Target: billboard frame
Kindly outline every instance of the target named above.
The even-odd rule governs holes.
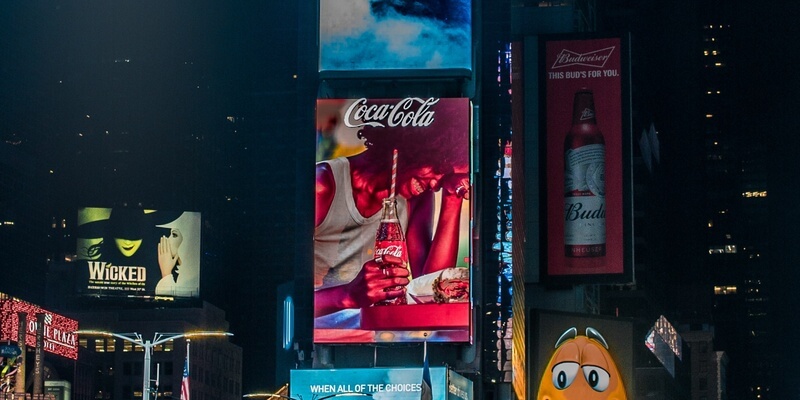
[[[327,42],[323,36],[322,20],[327,16],[323,15],[323,0],[317,0],[316,5],[316,70],[320,80],[329,79],[393,79],[416,78],[465,78],[474,79],[475,63],[475,20],[476,12],[475,3],[471,1],[465,1],[469,6],[469,20],[462,26],[453,24],[455,14],[450,16],[447,23],[431,23],[419,24],[418,18],[426,18],[437,19],[435,10],[429,10],[428,15],[404,16],[400,13],[395,15],[399,21],[407,20],[411,27],[404,25],[406,29],[411,29],[415,26],[424,27],[429,29],[433,26],[441,26],[442,30],[458,27],[468,29],[469,43],[466,49],[467,66],[455,66],[448,62],[446,67],[439,68],[409,67],[397,66],[389,68],[323,68],[324,46]],[[351,31],[349,35],[341,35],[346,45],[339,46],[346,49],[364,43],[352,35],[357,31],[358,24],[339,22],[336,26],[348,26]],[[399,55],[403,44],[422,53],[427,53],[422,49],[415,47],[413,41],[401,44],[393,41],[386,41],[383,53],[393,53],[389,49],[394,48]],[[376,32],[388,33],[385,28],[376,30],[364,29],[364,32],[370,32],[365,37],[379,36]],[[373,40],[365,43],[372,46],[380,46],[381,40]],[[448,58],[437,51],[430,57]],[[368,25],[370,19],[366,17],[358,20]],[[447,38],[457,36],[452,32],[441,36]],[[440,43],[441,48],[450,48],[447,43]],[[359,54],[359,58],[364,58],[364,54]],[[385,15],[394,15],[391,11]],[[375,25],[381,22],[372,21]],[[408,49],[404,53],[411,53]],[[409,55],[403,54],[404,58]]]
[[[90,206],[77,208],[76,260],[73,273],[75,277],[74,289],[78,297],[98,299],[124,299],[133,298],[145,301],[155,300],[196,299],[200,297],[200,280],[202,265],[202,213],[198,211],[180,211],[148,209],[132,207],[104,207]],[[163,255],[171,259],[165,263],[172,271],[165,276],[160,260]]]
[[[431,136],[442,140],[441,144],[455,144],[453,148],[432,146],[437,155],[445,158],[452,173],[469,177],[470,186],[474,181],[472,155],[472,117],[473,105],[468,97],[420,97],[408,96],[397,98],[317,98],[317,128],[318,142],[316,162],[332,171],[334,162],[340,165],[342,157],[363,158],[371,151],[366,149],[361,134],[370,129],[374,136],[381,132],[397,136],[393,144],[399,148],[401,168],[403,154],[414,154],[415,143],[424,135],[440,131],[438,136]],[[474,281],[473,271],[472,238],[473,201],[470,197],[456,194],[463,202],[457,217],[451,212],[446,221],[460,220],[456,239],[459,241],[454,266],[456,270],[467,266],[470,276],[470,296],[467,301],[435,302],[426,295],[412,296],[412,289],[432,291],[431,284],[441,270],[422,274],[409,285],[409,301],[421,299],[419,304],[376,307],[346,307],[315,316],[312,330],[313,342],[317,344],[350,344],[435,342],[444,343],[472,343],[474,333],[472,285]],[[342,266],[339,270],[351,274],[358,273],[372,258],[373,249],[366,244],[358,243],[357,252],[344,258],[340,249],[341,243],[336,244],[336,258],[331,256],[332,244],[344,237],[340,226],[333,227],[330,223],[315,231],[314,252],[319,252],[320,274],[315,273],[314,308],[319,307],[316,294],[344,288],[355,279],[322,264]],[[424,194],[431,194],[432,205],[431,222],[444,221],[442,186],[433,191],[426,189]],[[408,104],[417,104],[419,118],[416,122],[399,124],[391,116],[396,111],[400,114]],[[410,309],[415,306],[426,318],[403,317],[402,308]],[[320,135],[338,137],[333,148],[320,145]],[[421,162],[429,164],[428,158],[424,159],[415,156],[410,171],[415,171]],[[426,178],[414,178],[409,180],[427,185]],[[467,170],[452,169],[465,161]],[[423,198],[422,193],[411,194],[409,199]],[[333,125],[329,124],[331,115],[339,115]],[[372,153],[378,154],[386,149],[379,146]],[[397,314],[389,315],[385,311],[390,309],[397,310]],[[375,218],[358,215],[360,219],[371,220]],[[329,279],[324,271],[332,271]],[[402,208],[408,202],[403,197]],[[353,213],[349,204],[347,213]]]
[[[553,285],[596,283],[629,283],[634,280],[633,257],[633,217],[632,146],[630,48],[630,35],[626,33],[614,34],[572,33],[542,35],[538,36],[537,73],[535,78],[538,84],[538,112],[540,116],[537,127],[539,131],[540,180],[544,189],[540,193],[540,216],[542,223],[542,234],[540,238],[540,278],[543,283]],[[548,213],[550,206],[548,196],[561,196],[554,191],[563,192],[562,171],[554,172],[559,178],[554,178],[553,168],[548,168],[548,136],[553,135],[548,129],[548,45],[557,42],[572,42],[615,41],[619,43],[619,118],[619,148],[614,150],[618,152],[619,160],[614,160],[621,190],[619,201],[619,215],[615,228],[619,232],[616,240],[618,264],[613,272],[608,272],[609,268],[606,264],[600,272],[552,273],[559,268],[563,271],[566,267],[554,267],[550,247],[556,241],[563,243],[563,225],[555,229],[551,220],[553,216]],[[575,78],[572,82],[586,82],[588,78]],[[564,159],[563,151],[551,156]],[[606,166],[607,171],[609,165],[607,157]],[[555,142],[550,145],[561,145]]]

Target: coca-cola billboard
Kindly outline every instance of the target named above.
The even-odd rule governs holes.
[[[77,333],[78,325],[77,321],[44,309],[36,305],[0,293],[0,340],[7,340],[19,342],[19,319],[20,313],[25,313],[25,345],[31,348],[36,347],[36,337],[38,329],[37,314],[44,314],[43,341],[43,351],[55,354],[75,360],[77,359],[78,352]]]
[[[544,277],[552,280],[591,281],[606,278],[611,281],[626,281],[630,279],[630,225],[631,217],[629,160],[630,156],[629,102],[627,91],[627,44],[623,37],[542,37],[541,42],[540,66],[544,109],[543,124],[546,166],[546,244]]]
[[[400,99],[320,99],[317,103],[317,138],[314,249],[314,282],[315,302],[314,339],[315,343],[358,343],[418,341],[469,342],[471,335],[471,307],[469,293],[471,262],[470,253],[471,185],[470,154],[471,104],[467,98],[408,97]],[[427,337],[411,334],[412,331],[430,331]]]

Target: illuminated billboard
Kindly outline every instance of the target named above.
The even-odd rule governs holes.
[[[656,357],[673,377],[675,376],[675,357],[682,361],[682,350],[683,342],[681,337],[669,321],[663,315],[662,314],[645,336],[645,345]]]
[[[528,340],[531,353],[530,371],[532,390],[537,400],[552,399],[568,400],[581,399],[605,399],[624,400],[630,398],[636,393],[634,374],[634,345],[641,345],[641,341],[634,339],[634,328],[632,320],[594,315],[562,312],[546,310],[532,310]]]
[[[77,359],[78,353],[77,332],[78,326],[77,321],[41,308],[34,304],[0,294],[0,341],[12,341],[19,342],[19,312],[26,312],[25,323],[25,345],[32,348],[36,347],[37,321],[37,314],[44,314],[44,321],[43,334],[44,342],[43,349],[47,352],[62,356],[73,360]]]
[[[199,212],[176,212],[121,208],[104,208],[88,207],[78,210],[77,237],[77,292],[87,295],[117,297],[199,297],[201,225],[201,217]]]
[[[563,40],[544,37],[540,43],[544,115],[542,128],[546,163],[546,269],[543,276],[552,280],[593,281],[606,277],[606,281],[625,282],[630,281],[631,241],[630,161],[631,153],[627,84],[627,44],[621,37]]]
[[[472,71],[472,13],[470,0],[453,0],[446,2],[402,2],[386,0],[319,0],[319,73],[348,71],[398,74],[410,70],[427,71],[428,75],[432,70],[451,70]]]
[[[299,399],[307,399],[322,398],[326,396],[336,397],[337,394],[362,393],[376,399],[394,400],[413,399],[421,399],[423,368],[366,368],[364,369],[333,369],[329,370],[315,369],[292,370],[290,382],[290,396]],[[473,385],[470,380],[444,367],[430,367],[431,400],[467,400],[473,398]]]
[[[470,155],[471,104],[467,98],[362,99],[322,99],[317,102],[317,155],[315,192],[314,271],[315,304],[314,339],[315,343],[357,343],[423,341],[428,331],[428,341],[469,342],[471,334],[470,271],[470,198],[471,188]]]

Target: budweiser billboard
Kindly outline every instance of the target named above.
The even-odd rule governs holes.
[[[411,331],[430,331],[429,341],[468,342],[471,335],[470,278],[470,201],[471,195],[470,151],[471,105],[467,98],[409,98],[399,99],[324,99],[317,102],[317,147],[314,249],[315,306],[314,339],[315,343],[355,343],[421,341],[427,339]]]
[[[25,320],[25,345],[32,348],[36,347],[37,324],[37,314],[44,314],[43,341],[43,349],[48,352],[76,360],[78,355],[77,331],[78,325],[77,321],[44,309],[36,305],[0,293],[0,340],[20,341],[18,333],[19,329],[19,313],[26,313]]]
[[[121,208],[106,208],[88,207],[78,210],[77,237],[77,291],[82,294],[99,296],[150,297],[160,296],[173,297],[199,297],[201,215],[197,212],[177,212]]]
[[[319,0],[319,69],[321,73],[341,71],[368,71],[372,74],[396,74],[415,70],[422,71],[454,69],[470,71],[472,67],[472,44],[471,35],[472,17],[470,0],[453,0],[446,2],[408,2],[385,0]]]
[[[631,207],[630,198],[630,136],[627,86],[627,43],[620,37],[565,39],[544,37],[540,45],[544,114],[543,124],[546,166],[546,270],[543,275],[551,280],[594,281],[604,278],[613,281],[628,281],[630,277]]]

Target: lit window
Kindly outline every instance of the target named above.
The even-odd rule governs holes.
[[[716,286],[714,287],[714,291],[715,295],[723,295],[736,294],[737,290],[737,286],[729,286],[725,285],[727,286]]]
[[[735,245],[726,245],[722,246],[713,246],[709,247],[708,254],[712,255],[715,254],[733,254],[737,253],[737,246]]]
[[[747,198],[766,198],[767,196],[767,191],[748,191],[742,193],[742,197]]]

